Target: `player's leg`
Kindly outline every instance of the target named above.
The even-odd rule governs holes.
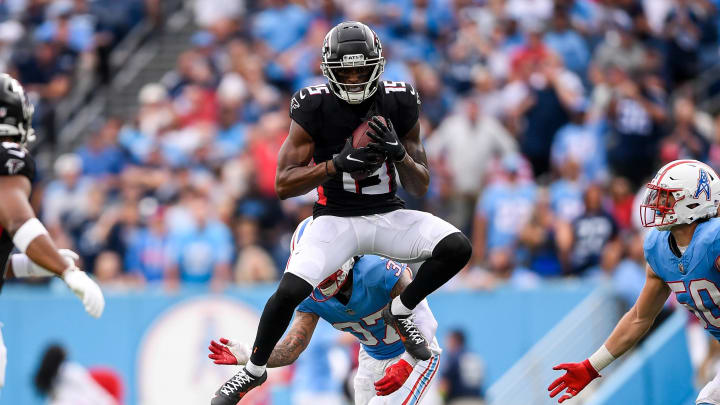
[[[720,405],[720,373],[714,377],[714,379],[707,383],[700,392],[696,400],[696,405]]]
[[[361,249],[406,262],[425,260],[414,279],[400,295],[392,301],[391,312],[394,317],[409,317],[412,311],[424,298],[444,284],[464,267],[470,259],[472,249],[470,241],[455,227],[442,219],[425,212],[410,210],[399,210],[388,213],[364,218],[371,226],[373,233],[369,238],[360,237],[361,242],[366,241],[371,245],[361,244]],[[405,338],[403,342],[408,353],[419,359],[424,360],[431,358],[427,343],[411,338],[413,334],[412,325],[405,320],[399,319],[387,319]],[[410,328],[406,333],[402,330],[404,324]],[[368,228],[359,225],[359,229]]]
[[[354,405],[367,405],[376,399],[376,392],[374,383],[383,377],[385,367],[396,359],[382,360],[378,360],[371,357],[361,348],[358,355],[358,367],[356,375],[353,381],[354,395]]]
[[[264,382],[266,376],[265,367],[272,351],[286,330],[297,306],[310,295],[314,287],[335,271],[357,251],[357,238],[350,228],[350,221],[346,218],[330,216],[320,216],[305,228],[299,242],[294,248],[287,267],[275,293],[268,300],[261,316],[250,360],[247,365],[216,392],[212,405],[234,405],[243,394]]]
[[[419,361],[415,366],[403,386],[393,393],[387,396],[375,397],[370,401],[370,405],[379,405],[383,404],[392,405],[412,405],[421,404],[433,382],[439,368],[440,355],[434,354],[429,360]]]

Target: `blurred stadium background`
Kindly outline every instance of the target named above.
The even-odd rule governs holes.
[[[664,163],[682,157],[702,160],[720,169],[720,67],[717,0],[0,0],[0,68],[22,81],[37,108],[35,127],[41,139],[33,147],[41,168],[33,205],[59,245],[80,252],[84,269],[94,274],[106,291],[107,309],[101,321],[90,319],[59,281],[6,284],[0,299],[0,317],[8,351],[7,379],[0,404],[40,404],[49,401],[33,383],[44,354],[65,351],[68,368],[76,371],[64,383],[81,393],[96,380],[124,404],[202,404],[235,369],[216,366],[206,357],[208,340],[222,336],[252,341],[260,311],[285,266],[290,235],[298,222],[310,214],[315,194],[280,202],[273,189],[277,151],[289,129],[288,99],[297,88],[324,82],[318,67],[322,39],[331,26],[345,19],[364,21],[380,34],[388,61],[383,80],[411,82],[421,93],[424,142],[432,168],[431,190],[423,200],[404,196],[409,206],[441,215],[473,237],[472,264],[429,301],[440,323],[439,337],[445,351],[439,386],[426,403],[551,404],[545,389],[557,374],[550,369],[556,362],[581,361],[597,347],[638,294],[644,280],[641,230],[635,213],[643,183]],[[693,404],[696,391],[720,369],[720,351],[688,313],[669,302],[656,328],[644,342],[571,404]],[[258,404],[302,404],[322,395],[343,399],[344,383],[354,366],[357,347],[329,328],[320,328],[298,365],[271,373],[271,382],[247,402]]]

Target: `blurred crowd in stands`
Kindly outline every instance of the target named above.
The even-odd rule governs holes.
[[[76,79],[96,72],[101,81],[106,82],[109,78],[109,53],[141,19],[155,19],[159,12],[160,0],[8,0],[0,2],[0,71],[9,73],[21,81],[36,108],[35,127],[46,143],[55,144],[56,129],[54,110],[70,92]]]
[[[700,159],[720,168],[720,121],[698,107],[690,81],[719,62],[717,0],[207,0],[190,2],[197,30],[174,67],[159,82],[146,84],[138,95],[138,115],[98,120],[80,148],[59,157],[37,185],[33,203],[59,244],[80,252],[84,267],[105,283],[116,287],[199,285],[215,288],[277,280],[289,255],[288,242],[295,225],[311,213],[316,193],[280,201],[273,192],[277,154],[289,128],[289,96],[300,87],[325,82],[319,70],[321,42],[329,28],[343,20],[363,20],[379,34],[387,61],[383,80],[411,82],[420,92],[422,133],[432,172],[431,191],[421,200],[404,195],[409,207],[427,210],[447,219],[473,237],[474,255],[471,264],[448,288],[489,288],[508,282],[530,287],[545,278],[572,277],[611,279],[631,298],[644,282],[642,234],[636,212],[644,184],[663,163],[680,158]],[[121,36],[150,7],[151,1],[16,1],[3,2],[0,11],[11,18],[0,24],[1,62],[38,96],[38,104],[59,102],[70,85],[66,71],[82,68],[84,57]],[[33,46],[20,48],[6,39],[8,26],[16,27],[16,41],[29,41]]]

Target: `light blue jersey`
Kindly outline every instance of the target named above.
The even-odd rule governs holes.
[[[645,240],[644,249],[646,259],[656,274],[665,281],[676,295],[678,301],[685,306],[697,316],[701,323],[716,339],[720,339],[720,218],[714,218],[698,224],[691,241],[684,254],[679,258],[670,250],[669,240],[670,232],[653,230],[648,233]]]
[[[407,266],[378,256],[366,255],[357,259],[352,272],[352,279],[353,287],[351,296],[347,306],[343,305],[335,297],[323,302],[314,301],[311,297],[306,299],[298,306],[297,311],[317,314],[337,329],[349,332],[358,338],[366,352],[375,359],[382,360],[396,357],[405,351],[404,347],[394,329],[384,323],[381,315],[383,308],[390,302],[390,293]]]

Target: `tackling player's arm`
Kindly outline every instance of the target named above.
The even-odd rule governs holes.
[[[275,346],[268,360],[267,367],[280,367],[293,364],[308,345],[319,320],[318,314],[296,311],[294,320],[289,331],[284,339]]]
[[[300,125],[293,120],[290,126],[289,134],[279,152],[275,183],[276,193],[281,200],[304,194],[312,190],[336,174],[336,170],[332,160],[321,162],[313,166],[308,166],[314,154],[314,141],[308,132]]]
[[[646,281],[639,297],[634,305],[622,318],[604,344],[589,358],[580,363],[566,363],[555,366],[553,370],[567,370],[565,374],[554,381],[548,388],[551,398],[555,396],[566,389],[566,394],[560,397],[558,402],[562,402],[576,395],[595,378],[599,377],[599,372],[613,361],[631,348],[647,333],[666,301],[671,291],[665,282],[655,274],[651,267],[646,265]]]
[[[295,311],[295,318],[291,327],[284,340],[276,345],[271,354],[268,361],[267,366],[272,368],[286,366],[295,362],[299,356],[305,349],[309,343],[316,326],[319,319],[317,314]],[[208,348],[211,353],[207,356],[213,360],[215,364],[224,365],[244,365],[248,363],[250,356],[250,348],[244,343],[230,340],[225,338],[220,338],[219,343],[213,340]]]

